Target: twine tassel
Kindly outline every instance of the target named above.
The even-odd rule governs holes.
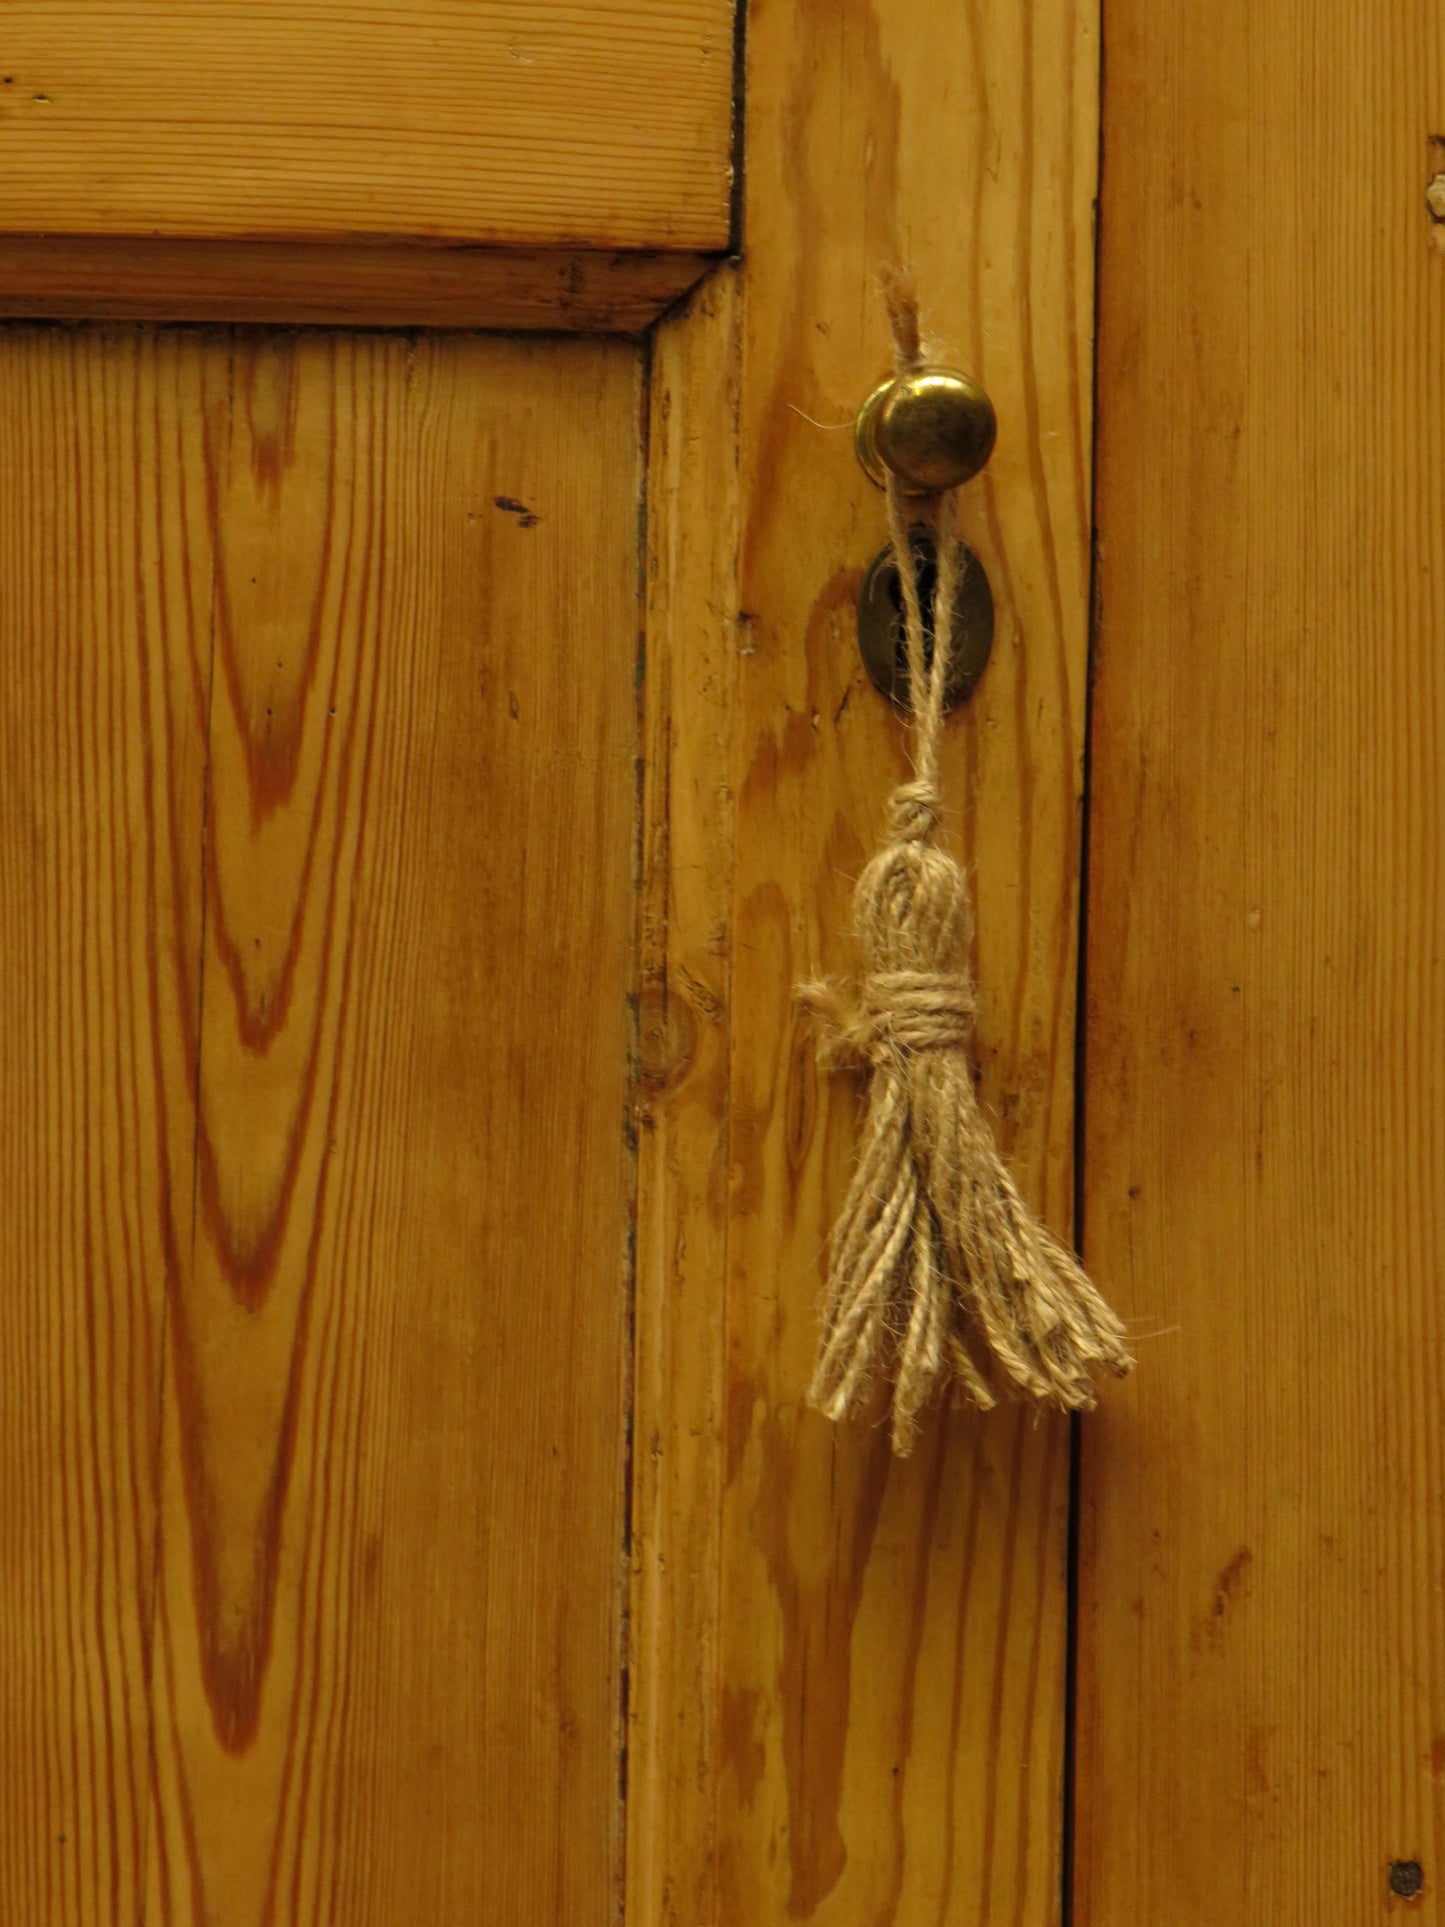
[[[939,818],[938,752],[957,577],[953,494],[910,505],[890,479],[886,498],[892,548],[901,586],[908,671],[913,777],[890,797],[886,838],[854,888],[853,923],[864,970],[854,991],[814,983],[799,993],[819,1021],[823,1062],[865,1068],[869,1078],[866,1113],[851,1186],[833,1235],[822,1341],[810,1393],[813,1404],[835,1420],[862,1407],[878,1377],[890,1377],[892,1449],[909,1452],[922,1408],[946,1392],[986,1410],[996,1402],[995,1384],[1070,1410],[1090,1406],[1095,1372],[1123,1374],[1133,1366],[1124,1329],[1077,1262],[1025,1207],[978,1105],[969,1060],[976,1005],[968,965],[972,920],[965,874],[934,841]],[[930,660],[909,535],[908,506],[931,527],[937,561]],[[916,299],[897,278],[887,288],[899,372],[921,365]]]

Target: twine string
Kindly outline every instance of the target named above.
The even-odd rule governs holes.
[[[1070,1409],[1093,1404],[1092,1372],[1126,1372],[1132,1364],[1122,1327],[1073,1257],[1026,1209],[978,1106],[969,1060],[977,1001],[967,963],[973,923],[965,873],[936,842],[941,812],[939,760],[958,576],[955,493],[911,501],[889,476],[886,510],[903,611],[911,775],[889,798],[885,839],[854,887],[853,922],[865,968],[852,991],[824,983],[804,986],[801,997],[819,1020],[824,1062],[857,1066],[868,1075],[867,1107],[852,1183],[834,1231],[812,1401],[834,1419],[863,1406],[876,1379],[890,1380],[892,1445],[900,1455],[910,1450],[923,1405],[943,1390],[987,1410],[1003,1386]],[[884,284],[899,374],[923,365],[917,299],[907,278],[896,274]],[[932,547],[936,564],[930,623],[925,624],[909,512]]]

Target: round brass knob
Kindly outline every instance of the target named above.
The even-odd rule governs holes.
[[[855,428],[855,444],[861,465],[877,486],[884,487],[890,470],[906,495],[925,496],[961,485],[982,470],[993,451],[997,425],[993,407],[983,388],[970,377],[948,368],[929,367],[883,381],[861,406]]]

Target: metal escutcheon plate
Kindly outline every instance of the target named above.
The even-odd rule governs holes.
[[[889,546],[878,553],[865,574],[858,600],[858,639],[863,662],[874,685],[900,708],[908,706],[908,681],[900,583]],[[954,602],[954,625],[949,672],[945,688],[945,707],[952,708],[967,700],[981,676],[990,656],[994,629],[994,604],[986,573],[977,555],[959,540],[959,580]],[[932,661],[931,615],[936,571],[931,532],[917,525],[910,532],[925,618],[925,657]]]

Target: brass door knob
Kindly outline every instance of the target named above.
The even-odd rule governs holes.
[[[906,495],[925,496],[958,486],[983,470],[993,450],[997,424],[993,407],[983,388],[967,375],[943,367],[928,367],[884,381],[869,396],[858,413],[854,442],[861,465],[877,486],[885,486],[890,470]]]

